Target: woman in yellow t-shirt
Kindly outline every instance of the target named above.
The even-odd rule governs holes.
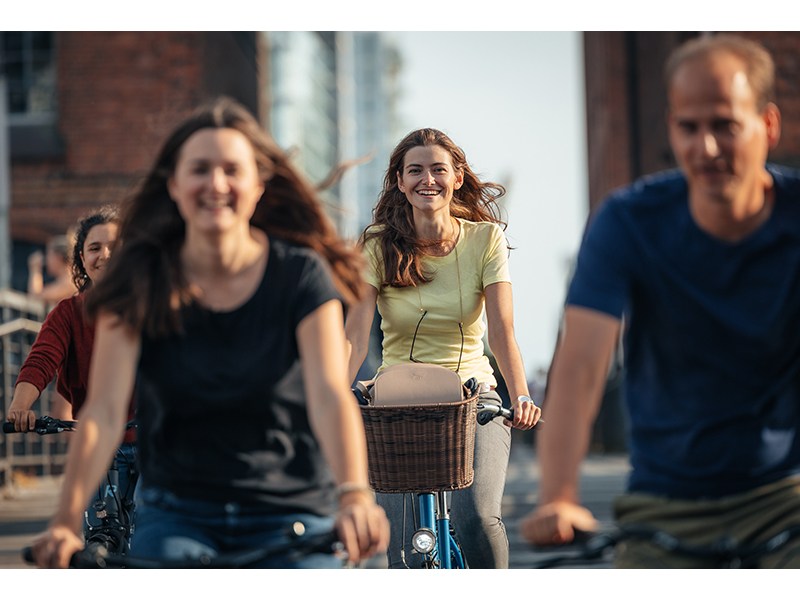
[[[529,398],[526,374],[513,329],[512,293],[507,260],[508,250],[496,201],[506,190],[499,184],[481,181],[471,169],[462,150],[448,136],[435,129],[419,129],[408,134],[393,150],[372,222],[360,239],[367,261],[365,298],[351,310],[346,322],[346,335],[350,343],[349,376],[353,381],[366,356],[376,303],[380,314],[383,337],[382,362],[378,370],[411,360],[441,365],[456,371],[463,382],[476,376],[483,401],[503,402],[495,390],[497,382],[483,347],[484,331],[508,390],[514,412],[513,424],[494,421],[476,430],[474,485],[453,493],[451,508],[469,564],[472,568],[508,568],[508,541],[500,514],[510,447],[510,428],[531,429],[542,414]],[[390,567],[404,567],[400,543],[411,540],[410,530],[402,535],[403,494],[378,494],[392,525],[389,559]]]

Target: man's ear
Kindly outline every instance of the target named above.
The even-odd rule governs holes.
[[[773,103],[768,103],[764,109],[763,113],[763,117],[765,121],[769,149],[774,149],[780,140],[781,130],[781,116],[779,108]]]

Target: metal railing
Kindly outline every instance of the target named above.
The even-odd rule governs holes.
[[[49,309],[44,302],[11,289],[0,289],[0,422],[5,422],[7,411],[12,399],[17,376]],[[66,454],[67,434],[58,434],[51,436],[21,435],[0,435],[0,491],[14,485],[15,473],[37,476],[58,474],[62,472]],[[56,390],[52,383],[43,392],[32,408],[38,415],[50,413]]]

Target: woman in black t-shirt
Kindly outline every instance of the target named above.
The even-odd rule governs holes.
[[[312,189],[245,109],[223,98],[184,121],[168,139],[144,183],[124,208],[120,234],[123,243],[114,255],[105,278],[87,298],[87,311],[98,319],[88,396],[77,436],[72,440],[61,498],[50,527],[33,545],[34,558],[40,566],[66,566],[70,555],[83,546],[79,536],[83,505],[101,476],[122,433],[127,399],[136,380],[139,392],[139,447],[141,459],[141,494],[137,502],[137,531],[132,553],[161,559],[279,545],[289,524],[299,520],[311,531],[335,526],[353,562],[386,549],[389,526],[367,483],[366,450],[361,416],[349,390],[344,359],[343,304],[360,297],[359,255],[338,237]],[[335,558],[317,555],[299,563],[265,562],[260,567],[336,567]]]

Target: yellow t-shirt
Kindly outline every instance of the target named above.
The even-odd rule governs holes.
[[[426,273],[433,273],[433,280],[418,287],[395,288],[380,286],[383,279],[383,259],[376,238],[369,240],[364,249],[367,260],[366,281],[378,290],[377,308],[381,316],[381,327],[383,334],[382,363],[377,372],[391,365],[408,362],[415,329],[419,326],[413,349],[413,357],[420,362],[442,365],[455,371],[458,365],[461,346],[460,322],[463,309],[463,354],[458,372],[463,382],[474,376],[480,382],[496,385],[492,369],[484,351],[483,339],[485,330],[484,309],[485,303],[484,290],[488,285],[499,282],[510,282],[508,263],[508,249],[503,231],[497,224],[486,222],[473,222],[459,219],[460,234],[454,250],[444,257],[426,256],[421,260]],[[420,323],[423,310],[428,312]]]

